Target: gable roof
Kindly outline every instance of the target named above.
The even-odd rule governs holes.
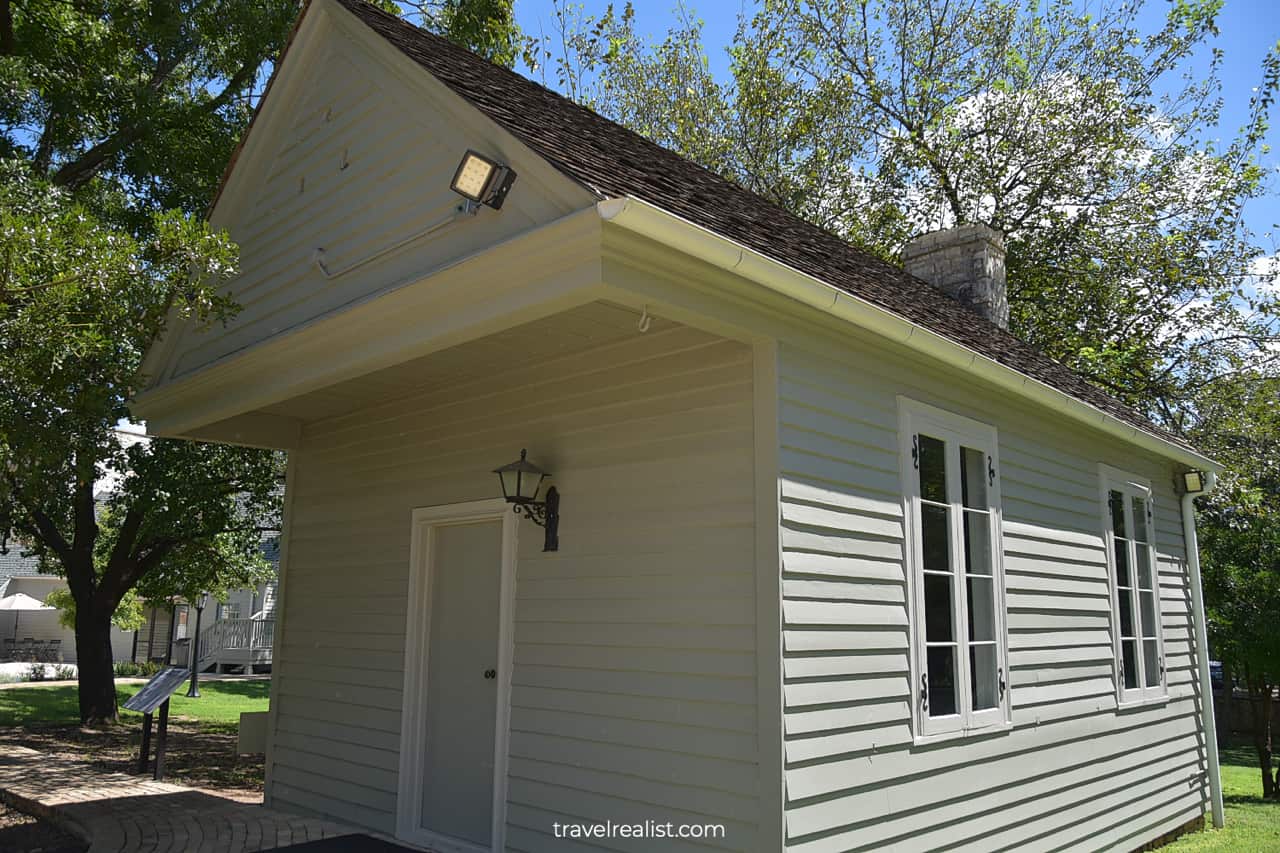
[[[553,166],[600,199],[632,197],[648,203],[899,316],[1169,443],[1196,452],[1186,441],[1153,423],[1139,412],[1087,382],[1083,377],[921,280],[624,127],[552,91],[361,0],[335,0],[368,27]]]

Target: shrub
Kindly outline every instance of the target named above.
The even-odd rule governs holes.
[[[161,665],[152,661],[140,662],[122,661],[114,664],[114,673],[116,677],[149,677],[155,674],[161,669]]]
[[[32,682],[44,681],[46,678],[46,668],[44,664],[40,663],[32,663],[25,671],[25,680]]]
[[[77,672],[75,667],[68,665],[57,665],[54,669],[55,679],[60,680],[71,680],[76,678]]]

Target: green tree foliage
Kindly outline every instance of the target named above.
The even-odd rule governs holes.
[[[1200,528],[1210,640],[1227,673],[1238,679],[1247,689],[1253,709],[1253,737],[1261,768],[1264,796],[1280,799],[1280,784],[1274,768],[1271,724],[1273,694],[1280,682],[1280,529],[1280,380],[1270,379],[1236,387],[1202,403],[1205,419],[1217,423],[1210,437],[1215,443],[1211,450],[1230,467],[1222,485],[1200,504]]]
[[[1145,0],[1112,0],[1084,9],[1070,0],[766,0],[756,15],[742,19],[729,53],[729,76],[721,82],[710,73],[699,21],[681,7],[666,38],[652,43],[636,33],[630,5],[592,17],[576,4],[557,5],[558,39],[542,43],[542,73],[572,96],[801,216],[889,259],[915,234],[959,223],[981,221],[1005,233],[1009,252],[1011,323],[1014,332],[1172,428],[1187,433],[1195,426],[1194,399],[1204,388],[1280,359],[1280,303],[1252,274],[1265,249],[1242,222],[1242,205],[1267,190],[1258,157],[1280,71],[1280,52],[1264,56],[1248,123],[1233,139],[1216,141],[1221,108],[1216,51],[1209,75],[1183,76],[1197,51],[1211,50],[1220,0],[1178,0],[1157,32],[1144,32],[1137,23]]]
[[[96,177],[127,193],[129,200],[117,206],[117,213],[133,213],[144,228],[149,211],[163,209],[203,211],[266,81],[267,61],[278,55],[300,6],[300,0],[46,0],[18,3],[4,0],[10,27],[0,40],[0,156],[28,161],[33,175],[77,192],[88,190]]]
[[[201,322],[221,322],[235,309],[219,288],[235,270],[236,248],[195,218],[172,212],[155,214],[141,237],[111,223],[76,201],[68,191],[31,176],[25,166],[10,163],[0,179],[0,481],[0,535],[14,537],[41,557],[46,567],[66,577],[73,609],[79,667],[81,714],[86,720],[115,717],[109,627],[140,583],[152,593],[184,594],[193,586],[251,583],[261,577],[260,530],[276,516],[279,461],[272,453],[173,440],[141,441],[122,435],[115,427],[125,417],[143,353],[172,313]]]
[[[114,626],[126,632],[138,631],[145,623],[142,598],[133,590],[129,590],[117,606],[111,621]],[[74,630],[76,623],[76,606],[74,597],[68,589],[56,589],[47,596],[44,603],[59,610],[58,619],[62,627]]]
[[[495,63],[511,68],[523,54],[524,40],[513,11],[513,0],[425,0],[421,2],[404,4],[414,10],[413,16],[419,18],[422,26],[433,31]]]
[[[66,576],[74,609],[82,718],[109,719],[116,717],[109,639],[110,622],[141,580],[162,567],[170,573],[183,564],[248,577],[257,537],[233,533],[253,513],[270,513],[277,460],[265,453],[169,442],[125,442],[114,427],[128,416],[127,400],[138,381],[142,355],[171,312],[217,323],[234,309],[216,287],[235,270],[235,248],[191,216],[204,210],[279,50],[300,5],[294,0],[146,0],[54,0],[0,4],[0,257],[0,460],[6,473],[0,493],[0,529],[31,545],[50,569]],[[95,500],[94,483],[114,472],[113,485]],[[235,489],[252,495],[247,502],[232,499]],[[241,555],[227,562],[220,548]]]

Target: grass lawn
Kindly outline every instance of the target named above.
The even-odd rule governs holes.
[[[203,729],[233,731],[238,727],[240,712],[267,711],[268,705],[269,680],[263,679],[250,681],[207,681],[200,684],[200,698],[187,698],[183,687],[171,698],[170,717],[188,720]],[[0,726],[26,726],[48,724],[69,725],[79,722],[77,690],[74,685],[37,687],[0,689]],[[117,685],[118,700],[121,704],[142,688],[142,684]],[[141,720],[141,715],[121,709],[121,722],[125,724],[136,723]]]
[[[185,687],[172,697],[165,780],[208,789],[248,802],[261,801],[264,767],[263,756],[237,756],[236,749],[239,716],[242,711],[267,711],[270,680],[201,681],[199,699],[185,698]],[[119,725],[84,729],[79,724],[76,686],[25,686],[0,690],[0,742],[14,743],[54,755],[87,762],[103,770],[133,772],[139,752],[142,715],[121,710]],[[120,703],[141,688],[141,684],[116,685]]]
[[[1192,853],[1196,851],[1232,851],[1236,853],[1257,853],[1280,850],[1280,802],[1262,800],[1261,791],[1261,775],[1254,750],[1250,747],[1236,747],[1222,749],[1221,758],[1226,827],[1220,830],[1210,829],[1181,838],[1161,849],[1178,853]]]

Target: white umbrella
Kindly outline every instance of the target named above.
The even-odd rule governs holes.
[[[49,610],[54,608],[29,595],[20,592],[0,598],[0,610]]]
[[[53,610],[54,608],[29,595],[20,592],[0,598],[0,611],[15,611],[13,631],[13,637],[16,642],[18,632],[19,611],[36,611]]]

